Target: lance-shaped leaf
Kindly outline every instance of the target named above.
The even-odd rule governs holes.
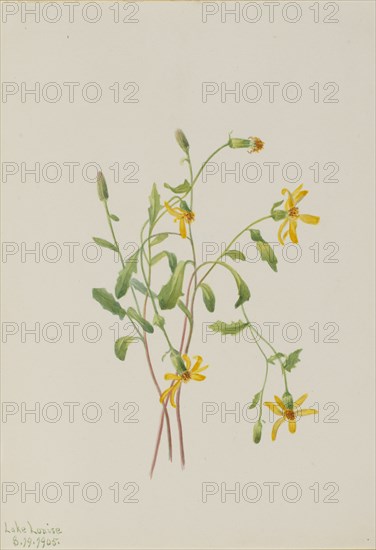
[[[175,254],[168,251],[162,251],[154,256],[151,260],[151,265],[155,265],[157,263],[162,259],[167,256],[169,265],[171,272],[174,272],[177,265],[177,259]]]
[[[139,324],[145,332],[149,333],[153,333],[154,329],[152,325],[135,310],[135,309],[131,307],[127,309],[127,314],[128,316]]]
[[[132,274],[137,272],[138,255],[139,251],[135,252],[127,261],[124,268],[119,272],[118,278],[116,283],[115,292],[115,296],[119,299],[124,296],[127,292],[129,288],[131,279],[132,278]]]
[[[248,409],[252,409],[256,407],[259,402],[261,396],[261,392],[259,392],[255,394],[251,403],[248,407]]]
[[[283,363],[283,367],[286,371],[291,372],[291,369],[296,367],[298,362],[300,361],[300,360],[299,356],[302,350],[303,349],[299,349],[297,350],[296,350],[292,353],[288,355],[284,364]]]
[[[150,225],[152,226],[154,223],[157,217],[159,212],[162,208],[160,200],[160,196],[157,189],[155,182],[152,187],[151,195],[149,197],[150,206],[148,209]]]
[[[114,314],[114,315],[118,315],[121,320],[124,319],[126,313],[119,303],[115,299],[112,294],[107,291],[106,289],[102,288],[94,288],[92,291],[92,295],[95,300],[106,310]]]
[[[126,336],[119,338],[115,343],[115,354],[117,358],[123,361],[124,361],[129,345],[138,341],[138,337],[127,336]]]
[[[183,294],[182,290],[184,279],[184,275],[185,267],[187,262],[181,260],[177,265],[174,271],[169,280],[161,289],[158,295],[159,304],[162,310],[173,309],[176,305],[179,299]]]
[[[190,183],[186,180],[183,183],[175,187],[173,187],[170,185],[166,183],[164,183],[164,187],[169,189],[175,193],[179,194],[186,193],[190,191],[191,187]]]
[[[100,246],[104,248],[105,248],[118,252],[118,250],[116,246],[110,242],[104,239],[93,237],[93,241]]]
[[[251,324],[239,320],[238,322],[233,322],[229,324],[222,321],[217,321],[208,327],[214,332],[218,332],[225,335],[235,335],[241,332]]]
[[[157,235],[152,239],[150,241],[150,245],[153,246],[154,246],[162,242],[168,238],[168,233],[161,233]]]
[[[283,353],[278,352],[278,353],[275,354],[268,358],[267,362],[274,365],[276,360],[278,360],[286,357],[285,356]]]
[[[214,312],[215,308],[215,296],[213,291],[209,285],[205,283],[202,283],[199,285],[202,291],[203,299],[204,303],[206,307],[209,312]]]
[[[226,251],[223,255],[224,256],[228,256],[235,261],[239,260],[241,261],[245,261],[246,259],[245,255],[240,251],[235,249],[231,249],[233,250]]]
[[[223,262],[218,262],[218,264],[224,267],[229,270],[232,274],[235,280],[238,290],[238,294],[239,296],[237,301],[235,304],[235,308],[237,308],[244,303],[250,299],[250,290],[245,282],[234,268]]]
[[[147,288],[142,282],[135,278],[132,278],[130,282],[130,285],[144,295],[148,295],[149,293]],[[156,298],[158,296],[154,293],[156,292],[151,291],[152,296]]]
[[[181,309],[188,319],[188,320],[191,326],[192,323],[192,316],[190,311],[181,299],[178,302],[178,307]]]
[[[272,269],[277,273],[277,258],[273,250],[270,246],[262,237],[260,231],[255,229],[250,230],[252,240],[256,243],[257,248],[260,253],[262,260],[267,262]]]

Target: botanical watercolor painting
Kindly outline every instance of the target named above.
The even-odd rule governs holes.
[[[156,408],[160,408],[160,416],[150,472],[152,478],[157,461],[163,430],[167,433],[169,457],[172,461],[174,443],[172,439],[171,423],[176,420],[178,431],[178,443],[181,466],[185,467],[185,454],[181,402],[186,384],[200,382],[210,383],[210,357],[206,356],[205,349],[191,350],[191,342],[197,323],[195,308],[196,300],[202,300],[208,312],[214,313],[216,305],[216,297],[210,285],[218,270],[225,270],[234,284],[234,308],[240,318],[237,322],[229,321],[234,313],[230,311],[228,319],[220,319],[209,326],[214,333],[236,336],[246,329],[251,332],[260,354],[260,368],[264,369],[264,380],[261,388],[252,388],[252,378],[249,382],[251,408],[259,407],[258,418],[253,427],[253,442],[258,445],[266,435],[276,442],[278,430],[284,424],[292,435],[296,432],[298,418],[316,414],[318,410],[302,408],[308,394],[295,396],[290,376],[301,360],[302,349],[289,350],[277,348],[257,330],[247,310],[251,295],[247,282],[236,270],[237,263],[246,261],[246,256],[233,245],[240,239],[254,242],[266,268],[278,272],[278,261],[273,249],[263,238],[261,228],[266,223],[274,224],[279,243],[284,246],[287,241],[298,244],[298,227],[300,223],[317,225],[320,220],[319,216],[305,213],[302,203],[308,193],[301,183],[294,189],[283,188],[269,212],[257,213],[257,207],[253,206],[256,218],[242,228],[235,228],[229,235],[228,244],[215,260],[198,263],[194,230],[194,221],[202,212],[200,205],[193,204],[195,187],[205,166],[225,148],[247,150],[249,154],[261,153],[265,144],[259,137],[237,138],[231,136],[200,164],[196,174],[191,159],[190,144],[182,129],[175,132],[176,140],[184,155],[182,162],[187,171],[182,183],[172,185],[165,183],[162,190],[154,183],[150,192],[147,218],[140,223],[140,238],[137,250],[127,260],[122,255],[115,227],[120,218],[110,209],[110,195],[104,174],[99,172],[97,178],[97,191],[109,226],[110,240],[94,236],[95,243],[118,254],[122,267],[119,273],[114,275],[114,289],[93,288],[92,296],[103,308],[121,319],[127,318],[134,328],[134,336],[125,335],[116,340],[114,351],[118,360],[125,361],[134,343],[142,342],[149,374],[156,390]],[[165,310],[175,310],[177,323],[181,323],[181,338],[179,342],[172,341],[164,314]],[[189,257],[178,256],[168,249],[171,239],[189,241]],[[161,262],[165,264],[165,283],[159,289],[153,285],[153,267]],[[280,395],[269,395],[267,383],[271,371],[279,373],[281,387]],[[162,338],[168,348],[162,357],[152,357],[151,344],[154,338]],[[268,408],[276,417],[270,434],[265,434],[263,415]],[[305,357],[305,365],[309,364],[309,358]],[[187,247],[182,247],[182,256]]]

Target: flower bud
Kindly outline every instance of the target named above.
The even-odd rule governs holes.
[[[254,443],[258,444],[260,442],[262,434],[262,423],[259,419],[255,424],[253,430],[253,439]]]
[[[184,133],[181,129],[177,129],[175,133],[175,137],[177,142],[183,151],[187,154],[188,154],[189,150],[189,143]]]
[[[182,358],[180,353],[176,350],[172,349],[170,353],[170,358],[172,363],[178,374],[181,374],[187,370],[184,362]]]
[[[234,138],[230,137],[228,145],[232,148],[247,148],[249,153],[258,152],[263,149],[264,143],[260,138],[256,137],[250,137],[247,139],[238,138]]]
[[[294,405],[293,404],[293,399],[292,395],[288,392],[287,391],[283,394],[282,399],[282,400],[286,408],[292,410]]]
[[[98,195],[100,200],[103,201],[107,200],[109,198],[108,191],[105,179],[103,174],[100,170],[97,175],[97,187]]]

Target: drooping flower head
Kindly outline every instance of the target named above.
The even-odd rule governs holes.
[[[196,360],[193,366],[191,364],[191,360],[185,353],[182,357],[186,365],[186,370],[180,374],[172,373],[168,373],[164,375],[165,380],[172,380],[173,384],[162,393],[160,397],[161,404],[169,395],[170,402],[172,407],[176,408],[175,396],[177,391],[182,383],[186,383],[191,380],[200,381],[204,381],[207,377],[200,373],[208,368],[208,365],[201,367],[203,359],[201,356],[195,356],[194,359]]]
[[[274,395],[275,403],[271,402],[265,402],[264,405],[268,407],[273,413],[280,417],[273,426],[272,433],[272,440],[275,440],[279,429],[282,424],[287,421],[290,433],[296,433],[296,419],[299,417],[318,413],[318,411],[314,409],[299,409],[308,396],[308,394],[304,394],[294,402],[292,402],[292,398],[288,400],[285,399],[286,405],[280,397]]]
[[[179,207],[171,207],[167,201],[164,204],[164,205],[169,214],[175,218],[174,221],[175,222],[179,221],[179,231],[182,238],[186,238],[187,234],[186,223],[191,224],[195,220],[195,216],[194,212],[188,209],[184,209]]]
[[[301,214],[298,205],[303,198],[308,194],[308,191],[302,189],[303,185],[299,185],[292,193],[286,188],[282,189],[282,194],[288,194],[287,199],[284,206],[287,216],[282,223],[278,232],[278,239],[281,245],[285,245],[285,240],[288,234],[293,243],[298,244],[297,230],[296,232],[298,219],[299,220],[305,223],[315,225],[319,223],[320,217],[307,214]],[[283,234],[283,231],[288,223],[288,228]]]

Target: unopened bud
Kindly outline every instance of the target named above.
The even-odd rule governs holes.
[[[238,138],[234,138],[230,137],[228,145],[232,148],[247,148],[249,153],[258,152],[263,149],[264,143],[260,138],[256,137],[250,137],[247,139]]]
[[[189,148],[189,143],[184,133],[181,129],[177,129],[175,133],[175,137],[177,142],[183,151],[187,154],[188,154]]]
[[[107,186],[104,176],[102,172],[98,172],[97,179],[97,188],[99,199],[102,201],[106,200],[109,198]]]
[[[255,424],[253,430],[253,439],[254,443],[258,444],[260,442],[262,434],[262,423],[259,419]]]

